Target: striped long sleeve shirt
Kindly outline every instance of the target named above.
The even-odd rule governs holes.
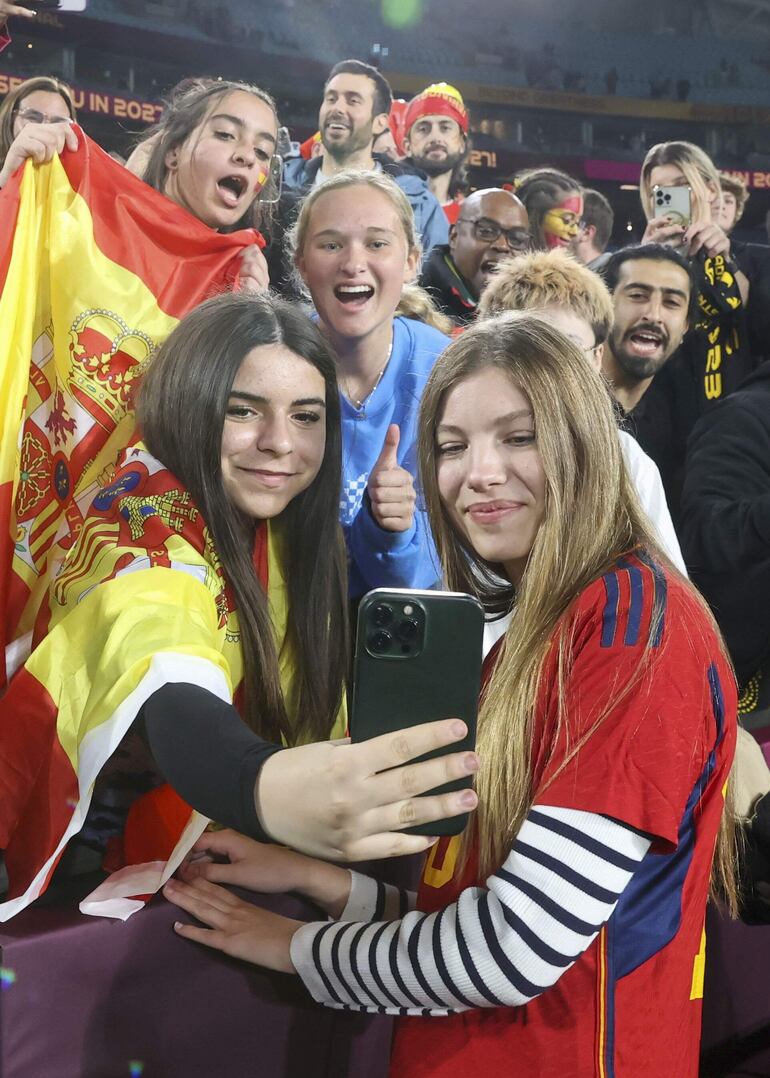
[[[315,1000],[332,1007],[405,1015],[446,1014],[475,1008],[522,1006],[544,992],[583,954],[612,914],[619,899],[650,846],[650,839],[620,822],[598,814],[537,804],[526,818],[503,865],[487,879],[485,888],[467,888],[453,904],[432,914],[409,910],[414,897],[352,872],[351,895],[339,921],[303,925],[293,936],[290,957]]]

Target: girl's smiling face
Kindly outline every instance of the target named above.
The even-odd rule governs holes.
[[[202,121],[182,144],[168,151],[165,161],[167,172],[163,193],[212,228],[218,230],[234,226],[244,215],[267,182],[271,160],[277,144],[277,119],[271,107],[255,95],[238,90],[214,100]]]
[[[323,326],[334,335],[348,340],[364,338],[392,321],[404,283],[413,279],[417,270],[419,253],[409,250],[407,238],[396,207],[384,192],[363,183],[330,191],[320,196],[313,207],[302,248],[297,255],[297,267],[309,291]]]
[[[221,462],[223,485],[233,504],[252,519],[269,519],[281,513],[292,500],[312,483],[321,468],[326,447],[326,389],[322,374],[312,364],[283,345],[275,343],[255,347],[246,355],[233,382],[222,435]]]
[[[485,560],[502,565],[511,583],[518,584],[545,514],[546,479],[537,443],[533,411],[528,397],[505,372],[489,365],[458,382],[447,394],[436,435],[437,475],[439,493],[454,524],[476,553]]]

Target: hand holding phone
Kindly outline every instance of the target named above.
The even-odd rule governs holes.
[[[653,189],[654,218],[667,218],[671,225],[677,225],[684,229],[688,228],[692,221],[692,199],[690,186],[670,186],[656,185]]]
[[[357,742],[438,719],[461,718],[468,727],[467,739],[452,746],[452,751],[474,748],[481,675],[484,616],[480,604],[470,596],[457,593],[403,589],[376,589],[365,596],[359,607],[350,727],[352,740]],[[467,822],[468,814],[409,829],[409,833],[428,835],[453,835],[462,832]],[[451,791],[471,786],[471,776],[451,782],[430,793]],[[446,748],[427,755],[426,759],[446,754]]]

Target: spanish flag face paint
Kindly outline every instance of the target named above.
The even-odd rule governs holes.
[[[583,207],[583,201],[581,195],[575,195],[564,200],[544,215],[543,222],[543,233],[547,246],[552,249],[559,247],[569,247],[578,235]]]
[[[275,151],[277,136],[277,120],[270,106],[260,98],[244,91],[234,91],[215,100],[208,114],[182,145],[169,152],[166,161],[168,174],[164,193],[213,229],[230,228],[241,220],[268,179],[270,160]]]

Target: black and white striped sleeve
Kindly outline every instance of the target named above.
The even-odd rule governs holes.
[[[350,870],[351,888],[347,903],[338,920],[347,921],[366,922],[397,919],[402,917],[415,907],[416,894],[375,880],[363,874]]]
[[[649,839],[619,822],[597,814],[543,805],[532,807],[503,866],[487,879],[487,888],[469,888],[451,905],[433,914],[410,912],[398,920],[363,923],[349,920],[306,924],[295,933],[290,947],[293,964],[314,998],[327,1006],[396,1014],[442,1014],[482,1007],[524,1005],[553,985],[589,946],[609,917],[651,844]]]

